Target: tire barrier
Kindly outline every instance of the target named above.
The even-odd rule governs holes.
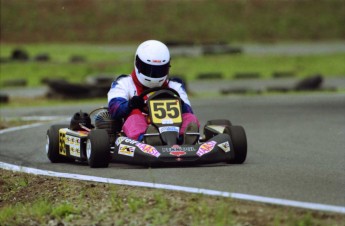
[[[28,83],[26,79],[9,79],[11,80],[7,80],[3,81],[2,85],[5,87],[22,87],[27,86],[27,82]]]
[[[238,47],[229,46],[228,44],[224,43],[221,43],[217,44],[206,44],[202,46],[202,51],[203,55],[211,55],[228,54],[239,54],[243,52],[242,48]]]
[[[316,90],[320,89],[324,80],[322,75],[316,75],[303,79],[299,82],[298,82],[294,88],[294,90],[299,91],[303,91]]]
[[[55,81],[60,82],[68,82],[63,78],[50,78],[44,77],[46,78],[42,78],[40,82],[42,83],[40,84],[48,85],[52,82],[57,82]]]
[[[228,45],[227,42],[220,42],[200,43],[185,41],[180,41],[168,40],[163,42],[166,44],[170,49],[171,47],[172,53],[174,49],[180,49],[180,51],[178,55],[187,55],[185,56],[194,55],[190,53],[188,55],[186,49],[197,49],[199,50],[197,52],[201,55],[209,55],[230,54],[239,54],[243,52],[243,48]],[[196,53],[193,54],[196,55]]]
[[[80,56],[76,55],[75,56],[71,56],[69,60],[70,63],[84,63],[86,62],[86,58],[84,56]]]
[[[86,80],[87,84],[96,85],[106,85],[110,87],[110,84],[115,80],[113,79],[117,77],[116,75],[99,75],[95,76],[90,76],[86,78]]]
[[[80,99],[87,98],[106,97],[109,90],[112,82],[116,76],[112,77],[112,78],[103,76],[105,77],[99,76],[101,77],[88,78],[88,82],[81,84],[71,83],[63,79],[45,79],[41,81],[47,85],[48,85],[49,89],[46,95],[48,98],[69,99]]]
[[[292,89],[288,87],[278,86],[270,86],[272,87],[267,87],[266,90],[268,92],[273,92],[286,93],[292,90]]]
[[[314,75],[303,79],[299,81],[293,86],[292,87],[276,86],[268,87],[267,90],[269,92],[279,92],[283,93],[295,91],[299,92],[302,91],[320,91],[333,92],[337,91],[337,87],[323,87],[323,83],[324,79],[322,75]]]
[[[238,95],[255,94],[260,94],[263,92],[260,90],[251,89],[247,88],[243,87],[244,88],[234,88],[224,89],[220,90],[221,95],[237,94]]]
[[[278,72],[273,72],[272,75],[273,78],[290,78],[295,76],[295,73],[294,72],[284,71],[276,71]]]
[[[195,45],[195,43],[194,42],[182,41],[166,40],[168,41],[164,41],[164,42],[169,48],[178,47],[191,47]]]
[[[0,103],[9,103],[9,96],[6,94],[0,93]]]
[[[47,54],[39,54],[35,56],[34,60],[40,62],[46,62],[50,61],[50,56]]]
[[[218,73],[216,72],[214,73],[201,73],[197,75],[197,78],[200,79],[223,79],[223,77],[222,73]]]
[[[234,79],[259,79],[261,77],[260,73],[252,72],[239,72],[241,73],[237,73],[234,75]]]
[[[1,57],[0,59],[0,63],[7,63],[15,61],[19,62],[25,62],[30,60],[29,54],[25,50],[21,49],[17,48],[19,49],[13,49],[10,56],[8,57]],[[40,53],[42,54],[38,54],[32,59],[31,60],[38,62],[46,62],[51,61],[51,58],[49,54],[45,53]],[[69,58],[69,62],[72,63],[84,63],[86,62],[86,58],[84,56],[74,55]]]
[[[61,98],[65,99],[72,98],[72,99],[87,98],[91,92],[91,87],[88,85],[80,84],[76,84],[70,83],[66,81],[62,81],[56,80],[58,81],[50,81],[48,84],[49,88],[48,92],[46,96],[49,98]]]
[[[11,60],[18,61],[27,61],[29,60],[29,56],[27,52],[21,49],[14,49],[12,52],[11,56]]]
[[[231,88],[219,90],[222,95],[235,94],[239,94],[243,95],[248,94],[260,94],[263,92],[271,92],[286,93],[291,92],[312,91],[334,92],[338,90],[336,87],[324,87],[323,84],[324,79],[322,75],[313,75],[306,78],[304,78],[299,81],[294,85],[290,86],[269,86],[260,90],[256,90],[248,88],[241,87],[239,88]]]

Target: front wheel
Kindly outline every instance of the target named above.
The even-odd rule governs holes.
[[[88,163],[91,168],[104,168],[108,167],[110,159],[110,147],[109,136],[106,130],[104,129],[95,129],[97,130],[93,130],[89,133],[86,145],[86,154]]]
[[[224,128],[224,133],[228,134],[230,136],[234,149],[234,158],[228,161],[228,163],[237,164],[241,164],[246,160],[247,152],[247,140],[245,131],[243,127],[241,126],[228,126]]]

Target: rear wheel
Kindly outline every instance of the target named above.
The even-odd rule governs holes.
[[[49,160],[53,163],[61,162],[65,162],[69,160],[69,159],[59,154],[59,130],[62,128],[68,128],[68,125],[63,124],[59,124],[57,125],[53,125],[48,129],[46,139],[47,139],[46,148],[46,153]]]
[[[110,146],[109,137],[107,131],[103,129],[97,129],[91,131],[88,136],[86,147],[86,154],[88,163],[91,168],[103,168],[108,167],[110,158]]]
[[[228,161],[228,163],[237,164],[241,164],[246,160],[247,152],[247,140],[245,131],[243,127],[241,126],[226,126],[223,132],[229,135],[233,144],[234,150],[234,158]]]

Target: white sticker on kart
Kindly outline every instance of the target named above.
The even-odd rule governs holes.
[[[196,154],[200,157],[203,155],[207,154],[208,153],[213,150],[216,144],[216,142],[214,141],[210,141],[208,142],[207,142],[201,145],[198,150]]]
[[[65,145],[68,145],[69,147],[69,151],[71,156],[74,156],[78,157],[82,156],[80,154],[80,138],[68,135],[66,135],[65,138]]]
[[[225,142],[218,145],[219,149],[220,148],[225,152],[230,152],[230,145],[228,141]]]
[[[179,133],[179,127],[171,126],[166,126],[164,127],[160,127],[159,130],[160,133],[169,132],[175,132]]]
[[[127,156],[134,157],[135,149],[135,147],[127,145],[120,144],[118,151],[118,155],[119,154]]]
[[[140,142],[131,139],[127,137],[118,137],[115,143],[118,147],[121,143],[126,142],[124,143],[128,143],[134,145]]]
[[[73,156],[80,157],[80,149],[77,147],[72,147],[70,146],[69,152],[70,150],[70,155]]]
[[[137,143],[136,146],[143,152],[149,154],[158,158],[160,155],[160,154],[153,146],[146,144],[141,143]]]
[[[125,137],[118,137],[116,140],[115,144],[118,146],[127,138]]]
[[[162,122],[162,124],[173,124],[173,120],[169,119],[163,119]]]
[[[129,143],[133,145],[139,143],[137,140],[133,140],[129,138],[126,138],[124,141],[124,142]]]

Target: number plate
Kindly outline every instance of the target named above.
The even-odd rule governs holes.
[[[149,104],[150,108],[150,113],[152,121],[155,124],[177,124],[182,123],[181,110],[180,104],[179,100],[171,99],[173,100],[151,100]]]

